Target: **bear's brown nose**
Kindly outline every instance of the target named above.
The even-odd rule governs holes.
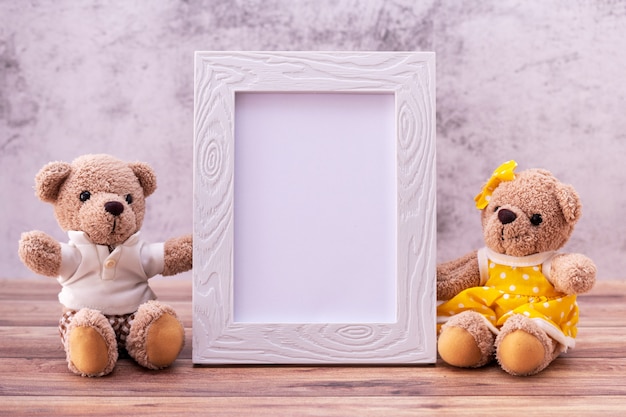
[[[104,204],[104,207],[107,212],[115,216],[118,216],[123,213],[124,209],[124,207],[122,203],[115,201],[111,201]]]
[[[506,209],[500,209],[498,213],[498,217],[499,221],[503,224],[508,224],[514,221],[517,217],[515,213],[510,210]]]

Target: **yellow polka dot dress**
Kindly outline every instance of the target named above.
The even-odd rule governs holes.
[[[463,291],[451,299],[440,304],[437,311],[439,328],[450,317],[467,310],[472,310],[481,314],[485,319],[490,329],[496,334],[508,318],[514,314],[522,314],[531,319],[543,329],[550,336],[562,345],[563,350],[574,347],[579,313],[575,295],[565,295],[556,291],[549,280],[550,264],[555,252],[548,252],[522,257],[513,257],[496,253],[486,247],[478,251],[478,259],[481,278],[481,286],[473,287]]]

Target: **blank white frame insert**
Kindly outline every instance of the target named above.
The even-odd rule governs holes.
[[[194,187],[193,360],[195,364],[337,364],[434,363],[436,358],[435,289],[435,110],[434,53],[423,52],[195,52]]]
[[[305,323],[396,322],[396,313],[397,175],[394,95],[390,93],[237,93],[235,100],[234,320],[238,322]],[[358,277],[359,285],[354,285],[353,277]]]

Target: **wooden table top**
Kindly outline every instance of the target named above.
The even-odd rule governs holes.
[[[576,348],[563,355],[540,374],[530,377],[512,377],[495,365],[469,370],[452,368],[441,362],[426,366],[194,366],[191,361],[192,329],[191,281],[156,279],[152,285],[161,300],[170,304],[178,311],[186,328],[186,347],[172,367],[161,371],[146,370],[127,358],[121,358],[113,373],[103,378],[83,378],[68,372],[57,328],[60,308],[56,296],[60,288],[55,280],[42,278],[14,279],[0,279],[0,416],[26,415],[31,416],[144,416],[210,415],[231,416],[406,416],[410,415],[447,416],[486,415],[569,415],[623,415],[626,409],[626,280],[601,280],[590,293],[579,297],[581,316]]]

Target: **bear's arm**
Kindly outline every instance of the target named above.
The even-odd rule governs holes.
[[[477,254],[477,250],[457,259],[437,265],[437,300],[448,300],[467,288],[478,286],[480,283],[480,274]]]
[[[38,274],[51,277],[57,277],[61,269],[62,251],[60,243],[45,233],[40,231],[30,231],[22,234],[19,243],[18,253],[21,260],[29,269]]]
[[[193,248],[191,235],[187,235],[169,239],[165,242],[164,249],[164,269],[162,275],[165,276],[169,276],[190,270],[192,267]]]
[[[557,291],[567,294],[577,294],[584,293],[590,290],[595,283],[596,277],[596,267],[592,260],[581,254],[573,253],[575,254],[560,254],[554,257],[551,262],[550,273],[550,280]]]
[[[33,231],[23,233],[20,239],[18,253],[20,258],[25,265],[34,272],[41,275],[67,279],[76,271],[81,262],[82,258],[80,252],[74,246],[59,242],[45,233],[40,231]]]

